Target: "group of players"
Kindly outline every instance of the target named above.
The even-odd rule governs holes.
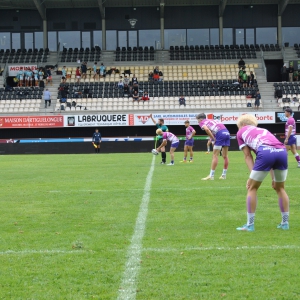
[[[299,168],[300,166],[300,158],[297,152],[296,141],[296,124],[293,116],[293,112],[289,107],[284,111],[287,118],[285,126],[285,137],[284,144],[279,141],[272,133],[265,129],[257,127],[258,123],[255,116],[248,114],[243,115],[238,118],[237,123],[238,131],[236,136],[239,147],[243,152],[246,164],[250,172],[250,176],[246,183],[247,193],[246,201],[247,209],[247,223],[235,229],[243,231],[254,231],[254,222],[257,203],[257,191],[265,177],[270,173],[272,180],[272,187],[276,192],[278,196],[278,203],[282,217],[281,222],[277,227],[278,229],[289,230],[289,199],[284,187],[287,176],[288,163],[287,162],[287,151],[290,150],[294,155]],[[201,113],[196,116],[198,122],[201,129],[205,131],[213,144],[213,156],[211,166],[210,174],[201,180],[214,180],[215,171],[218,164],[218,158],[221,150],[224,161],[224,165],[222,174],[219,179],[226,179],[228,164],[228,151],[230,144],[230,135],[225,125],[218,121],[207,119],[205,114]],[[159,119],[157,123],[151,114],[150,116],[157,129],[156,131],[158,142],[157,152],[161,152],[162,160],[161,164],[166,164],[166,157],[165,148],[169,140],[171,143],[170,150],[171,162],[167,165],[174,166],[174,153],[179,144],[179,139],[172,133],[168,131],[163,119]],[[193,150],[194,136],[196,132],[189,122],[185,120],[186,134],[186,139],[184,147],[184,157],[182,163],[187,163],[187,155],[189,150],[190,154],[189,164],[193,162]],[[256,160],[253,159],[252,152],[256,155]]]

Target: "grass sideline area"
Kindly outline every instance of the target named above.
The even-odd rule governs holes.
[[[245,186],[249,174],[241,152],[229,152],[229,168],[226,180],[217,180],[223,170],[221,157],[214,181],[200,181],[209,174],[211,155],[196,151],[193,164],[180,164],[183,153],[175,152],[175,166],[159,165],[160,157],[155,157],[153,176],[149,179],[153,154],[35,155],[1,156],[0,258],[1,262],[0,281],[0,299],[123,299],[120,291],[125,288],[122,283],[127,274],[129,256],[141,204],[148,194],[147,212],[144,213],[145,229],[140,238],[140,256],[134,264],[137,279],[133,286],[137,294],[127,299],[157,299],[162,300],[195,299],[300,299],[299,273],[300,247],[299,237],[300,227],[300,213],[299,170],[293,156],[289,152],[289,171],[286,185],[290,200],[290,231],[283,231],[275,228],[281,220],[276,193],[270,188],[271,182],[269,175],[262,185],[258,195],[258,206],[254,232],[239,232],[235,228],[246,223]],[[144,193],[148,182],[149,193]]]

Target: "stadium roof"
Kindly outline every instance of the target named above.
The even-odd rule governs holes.
[[[161,6],[159,5],[168,6],[186,6],[209,5],[254,5],[277,4],[284,7],[289,4],[300,4],[300,0],[0,0],[0,9],[38,9],[69,8],[104,7],[138,7]]]

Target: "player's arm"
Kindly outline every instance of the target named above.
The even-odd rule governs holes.
[[[195,136],[196,132],[194,129],[189,137],[189,139],[191,139]]]
[[[152,115],[151,113],[150,116],[150,117],[155,125],[157,124],[155,120]]]
[[[155,150],[160,151],[160,149],[166,146],[167,144],[167,140],[164,139],[160,146]]]
[[[288,140],[290,137],[293,127],[291,125],[288,127],[288,131],[285,139],[284,144],[287,144],[288,142]]]
[[[102,137],[100,133],[99,134],[99,140],[100,144],[102,140]]]
[[[252,157],[251,151],[249,147],[245,145],[242,149],[243,153],[244,153],[244,157],[246,164],[247,165],[250,172],[252,171],[254,164],[253,155]]]
[[[202,128],[211,139],[213,142],[215,139],[215,138],[211,131],[210,130],[205,124]]]

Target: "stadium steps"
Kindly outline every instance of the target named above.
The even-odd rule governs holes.
[[[284,64],[285,62],[287,66],[289,65],[289,61],[292,60],[298,60],[297,54],[293,47],[286,47],[284,51],[285,55],[284,53]]]

